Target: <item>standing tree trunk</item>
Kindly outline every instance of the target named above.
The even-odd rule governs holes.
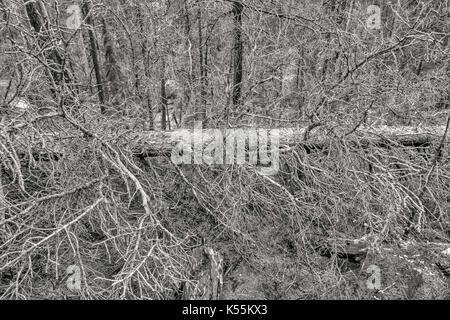
[[[166,90],[166,79],[165,74],[166,70],[165,66],[165,62],[164,58],[160,58],[162,59],[161,65],[160,86],[161,106],[161,129],[166,131],[167,123],[168,105],[167,101]]]
[[[183,97],[181,105],[179,109],[179,115],[178,119],[181,126],[183,114],[183,105],[185,109],[190,111],[189,107],[190,107],[191,98],[193,95],[192,91],[193,85],[193,69],[191,55],[192,57],[191,50],[191,42],[192,44],[191,35],[191,25],[189,13],[188,2],[187,0],[183,0],[184,27],[185,43],[185,51],[188,56],[188,66],[189,70],[187,72],[187,83],[184,83],[183,88]]]
[[[306,94],[305,89],[306,85],[305,80],[305,68],[306,70],[305,61],[305,48],[302,46],[299,52],[299,55],[297,61],[297,68],[296,85],[296,89],[299,93],[298,105],[297,109],[299,118],[305,121],[306,110],[305,109],[305,100]]]
[[[204,122],[206,118],[206,98],[205,75],[204,57],[203,52],[203,40],[202,27],[202,23],[201,8],[199,0],[198,2],[198,10],[197,14],[198,24],[199,49],[199,69],[200,91],[200,110],[197,112],[196,110],[196,120]]]
[[[242,91],[243,69],[243,54],[242,31],[242,22],[243,6],[240,1],[234,1],[232,10],[233,16],[233,57],[233,77],[232,98],[233,106],[236,107],[241,103]]]
[[[112,99],[114,105],[117,105],[117,97],[122,97],[120,86],[121,77],[121,72],[117,62],[114,47],[108,27],[105,18],[102,18],[103,32],[103,39],[105,51],[105,80],[108,85],[109,93],[108,95],[110,99]]]
[[[100,105],[101,114],[105,114],[105,93],[103,85],[103,81],[100,69],[98,55],[97,50],[96,39],[94,31],[94,25],[93,20],[91,14],[91,10],[90,1],[85,1],[83,4],[82,9],[86,22],[89,28],[88,32],[90,40],[91,56],[97,83],[97,89]]]
[[[283,69],[282,88],[282,97],[288,96],[295,90],[297,89],[298,81],[299,66],[298,65],[299,61],[298,54],[298,50],[294,47],[292,47],[287,50],[287,55],[285,58],[286,64]]]
[[[383,23],[382,24],[383,36],[384,40],[387,40],[391,38],[393,34],[395,27],[396,20],[397,16],[392,8],[393,4],[387,4],[383,6],[382,15],[382,19]]]
[[[48,70],[50,75],[50,80],[52,89],[51,90],[55,97],[58,96],[57,91],[62,89],[65,83],[71,83],[72,81],[71,77],[65,67],[65,60],[61,55],[57,47],[53,44],[49,46],[50,43],[54,42],[54,37],[49,27],[50,23],[48,17],[44,4],[40,0],[32,1],[24,0],[25,8],[30,24],[33,29],[38,45],[48,66]]]
[[[145,79],[145,98],[147,105],[147,118],[145,122],[144,130],[148,130],[153,131],[154,127],[153,119],[154,119],[153,111],[151,103],[150,90],[148,82],[150,81],[150,61],[147,36],[146,35],[142,42],[141,47],[142,47],[143,67]],[[146,31],[144,25],[144,18],[142,14],[141,4],[138,4],[137,11],[140,30],[141,34],[144,35]]]
[[[329,0],[323,4],[325,13],[329,16],[334,28],[338,28],[342,29],[347,27],[347,23],[345,14],[345,10],[347,6],[347,0]],[[338,76],[336,73],[336,66],[340,57],[340,52],[337,50],[332,50],[329,57],[326,58],[323,64],[322,71],[322,81],[333,80],[334,76]],[[327,33],[325,37],[327,42],[332,42],[331,33]]]
[[[89,78],[89,64],[88,59],[85,48],[84,41],[83,33],[80,28],[82,24],[82,15],[81,8],[78,4],[74,4],[67,7],[66,13],[70,15],[66,20],[66,25],[68,29],[73,31],[64,36],[65,40],[70,43],[70,49],[69,54],[73,57],[70,61],[70,65],[72,69],[77,71],[80,75],[79,78],[84,80]],[[74,72],[74,76],[78,73]]]

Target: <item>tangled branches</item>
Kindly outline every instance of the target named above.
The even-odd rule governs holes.
[[[414,226],[414,237],[446,240],[448,229],[447,213],[450,207],[447,199],[450,186],[449,163],[444,157],[436,163],[429,145],[423,147],[388,144],[381,145],[356,137],[328,137],[327,143],[311,148],[301,145],[294,145],[282,154],[279,175],[271,177],[264,176],[250,166],[216,165],[174,165],[166,156],[136,157],[130,142],[124,139],[127,128],[105,118],[93,117],[93,122],[70,110],[63,109],[61,114],[38,121],[25,122],[19,129],[6,126],[0,138],[2,172],[0,239],[0,293],[3,298],[22,298],[42,295],[57,297],[161,299],[178,297],[183,283],[192,283],[193,249],[205,240],[218,250],[225,251],[228,268],[233,267],[233,253],[252,261],[263,252],[271,252],[276,238],[288,239],[284,246],[305,266],[315,259],[314,247],[321,238],[370,237],[372,247],[385,242],[395,243],[402,239],[406,228]],[[67,272],[79,267],[80,289],[72,291],[67,282],[74,277]],[[57,157],[43,157],[45,150],[59,153]],[[50,145],[44,137],[52,134],[54,145]],[[54,127],[61,129],[55,134]]]

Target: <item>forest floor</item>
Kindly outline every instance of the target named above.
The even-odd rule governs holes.
[[[2,263],[16,262],[15,266],[0,270],[0,293],[7,297],[35,299],[137,299],[193,299],[450,299],[450,197],[450,158],[445,150],[444,157],[433,170],[433,146],[427,150],[431,157],[418,152],[418,148],[394,145],[390,147],[368,146],[364,149],[336,140],[324,149],[307,150],[300,146],[281,156],[280,172],[269,178],[252,169],[236,166],[176,166],[165,156],[148,158],[145,163],[134,163],[129,170],[151,196],[152,204],[150,216],[142,207],[142,197],[137,188],[116,167],[110,169],[107,184],[103,191],[111,200],[71,222],[71,233],[60,232],[48,237],[49,243],[29,251],[28,255],[21,255],[27,237],[42,237],[39,230],[54,230],[56,222],[74,218],[92,204],[99,189],[90,185],[66,199],[62,197],[49,198],[31,211],[22,211],[16,216],[25,219],[22,225],[29,225],[27,233],[16,233],[12,238],[16,246],[8,246]],[[73,154],[57,163],[60,176],[54,176],[55,168],[46,164],[51,175],[64,189],[80,180],[98,179],[92,168],[98,159],[87,147],[97,151],[95,144],[87,146],[80,139],[80,146],[74,145]],[[72,291],[68,282],[73,275],[65,275],[69,265],[81,266],[82,290]],[[27,190],[39,189],[47,181],[36,173],[47,169],[42,167],[25,177]],[[5,190],[11,200],[16,193],[20,203],[20,191],[11,177],[11,184],[5,184]]]

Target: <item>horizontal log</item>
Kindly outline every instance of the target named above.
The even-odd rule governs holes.
[[[282,148],[288,146],[301,145],[309,149],[314,148],[321,148],[333,138],[339,139],[339,137],[365,147],[370,145],[381,146],[381,147],[393,144],[398,144],[404,146],[413,146],[417,147],[428,146],[442,138],[445,132],[445,126],[419,127],[398,127],[381,126],[377,127],[362,127],[347,135],[341,130],[337,129],[333,132],[327,128],[314,128],[311,133],[308,128],[258,129],[258,137],[266,134],[269,142],[274,135],[279,136],[279,144]],[[131,144],[132,149],[138,154],[149,155],[162,153],[166,154],[175,148],[185,147],[185,144],[190,142],[191,146],[204,147],[214,141],[219,134],[225,141],[230,138],[235,139],[242,136],[247,137],[252,134],[255,134],[257,129],[195,130],[180,129],[175,131],[167,132],[156,132],[140,133],[134,134],[127,139]]]
[[[445,132],[445,126],[415,127],[400,127],[380,126],[378,127],[360,127],[349,134],[339,128],[331,130],[327,127],[305,128],[253,129],[182,129],[170,131],[129,132],[121,135],[105,134],[101,137],[93,134],[91,138],[107,141],[111,145],[131,150],[134,155],[139,157],[170,156],[181,150],[193,149],[201,150],[215,142],[231,143],[235,140],[246,139],[251,136],[257,136],[260,144],[266,140],[271,144],[278,145],[285,150],[297,145],[303,146],[307,151],[318,148],[323,148],[330,140],[342,138],[353,145],[362,147],[375,146],[384,147],[397,144],[403,146],[426,147],[442,139]],[[76,139],[86,138],[86,133],[67,137],[48,134],[32,141],[44,141],[46,149],[39,149],[43,146],[40,142],[33,146],[33,152],[47,158],[50,150],[59,155],[65,154],[66,146],[71,145],[71,140]],[[18,135],[18,145],[25,147],[31,139],[26,138],[22,135]],[[252,151],[252,147],[250,143],[246,147],[246,151]],[[259,147],[256,142],[254,148]]]

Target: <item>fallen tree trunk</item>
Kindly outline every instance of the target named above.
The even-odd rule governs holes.
[[[362,147],[373,146],[385,147],[389,145],[393,145],[417,147],[427,147],[443,138],[445,131],[445,126],[438,126],[417,128],[413,127],[395,127],[384,126],[372,128],[360,128],[348,135],[344,132],[337,130],[332,131],[328,128],[316,128],[311,132],[306,128],[262,129],[241,129],[213,130],[209,129],[201,130],[189,130],[183,129],[170,132],[153,132],[133,134],[127,138],[130,142],[133,150],[136,154],[148,155],[161,154],[168,154],[176,148],[185,147],[185,144],[190,142],[192,147],[196,145],[203,148],[216,139],[218,135],[225,140],[229,137],[233,139],[238,139],[240,135],[247,138],[256,132],[259,137],[266,135],[268,140],[276,134],[279,139],[279,145],[282,147],[303,146],[307,149],[322,148],[331,141],[340,139],[354,143]]]
[[[34,155],[39,155],[39,157],[57,159],[64,154],[66,149],[74,139],[86,139],[87,135],[100,141],[107,141],[110,145],[129,150],[136,156],[143,157],[166,156],[176,155],[181,151],[187,151],[204,150],[214,144],[232,144],[234,149],[235,141],[243,142],[246,152],[251,152],[265,144],[271,149],[277,146],[283,151],[295,146],[303,146],[307,152],[316,149],[321,149],[334,141],[342,141],[350,146],[366,148],[374,146],[383,147],[404,146],[423,148],[429,147],[443,138],[446,130],[446,126],[414,127],[397,127],[382,126],[378,127],[361,127],[348,134],[339,128],[331,129],[329,127],[303,128],[258,129],[181,129],[173,131],[130,132],[122,134],[112,134],[104,133],[100,136],[94,133],[63,136],[54,134],[41,135],[36,139],[27,138],[22,134],[18,141],[22,148],[26,148],[30,141],[37,142],[32,147]]]

